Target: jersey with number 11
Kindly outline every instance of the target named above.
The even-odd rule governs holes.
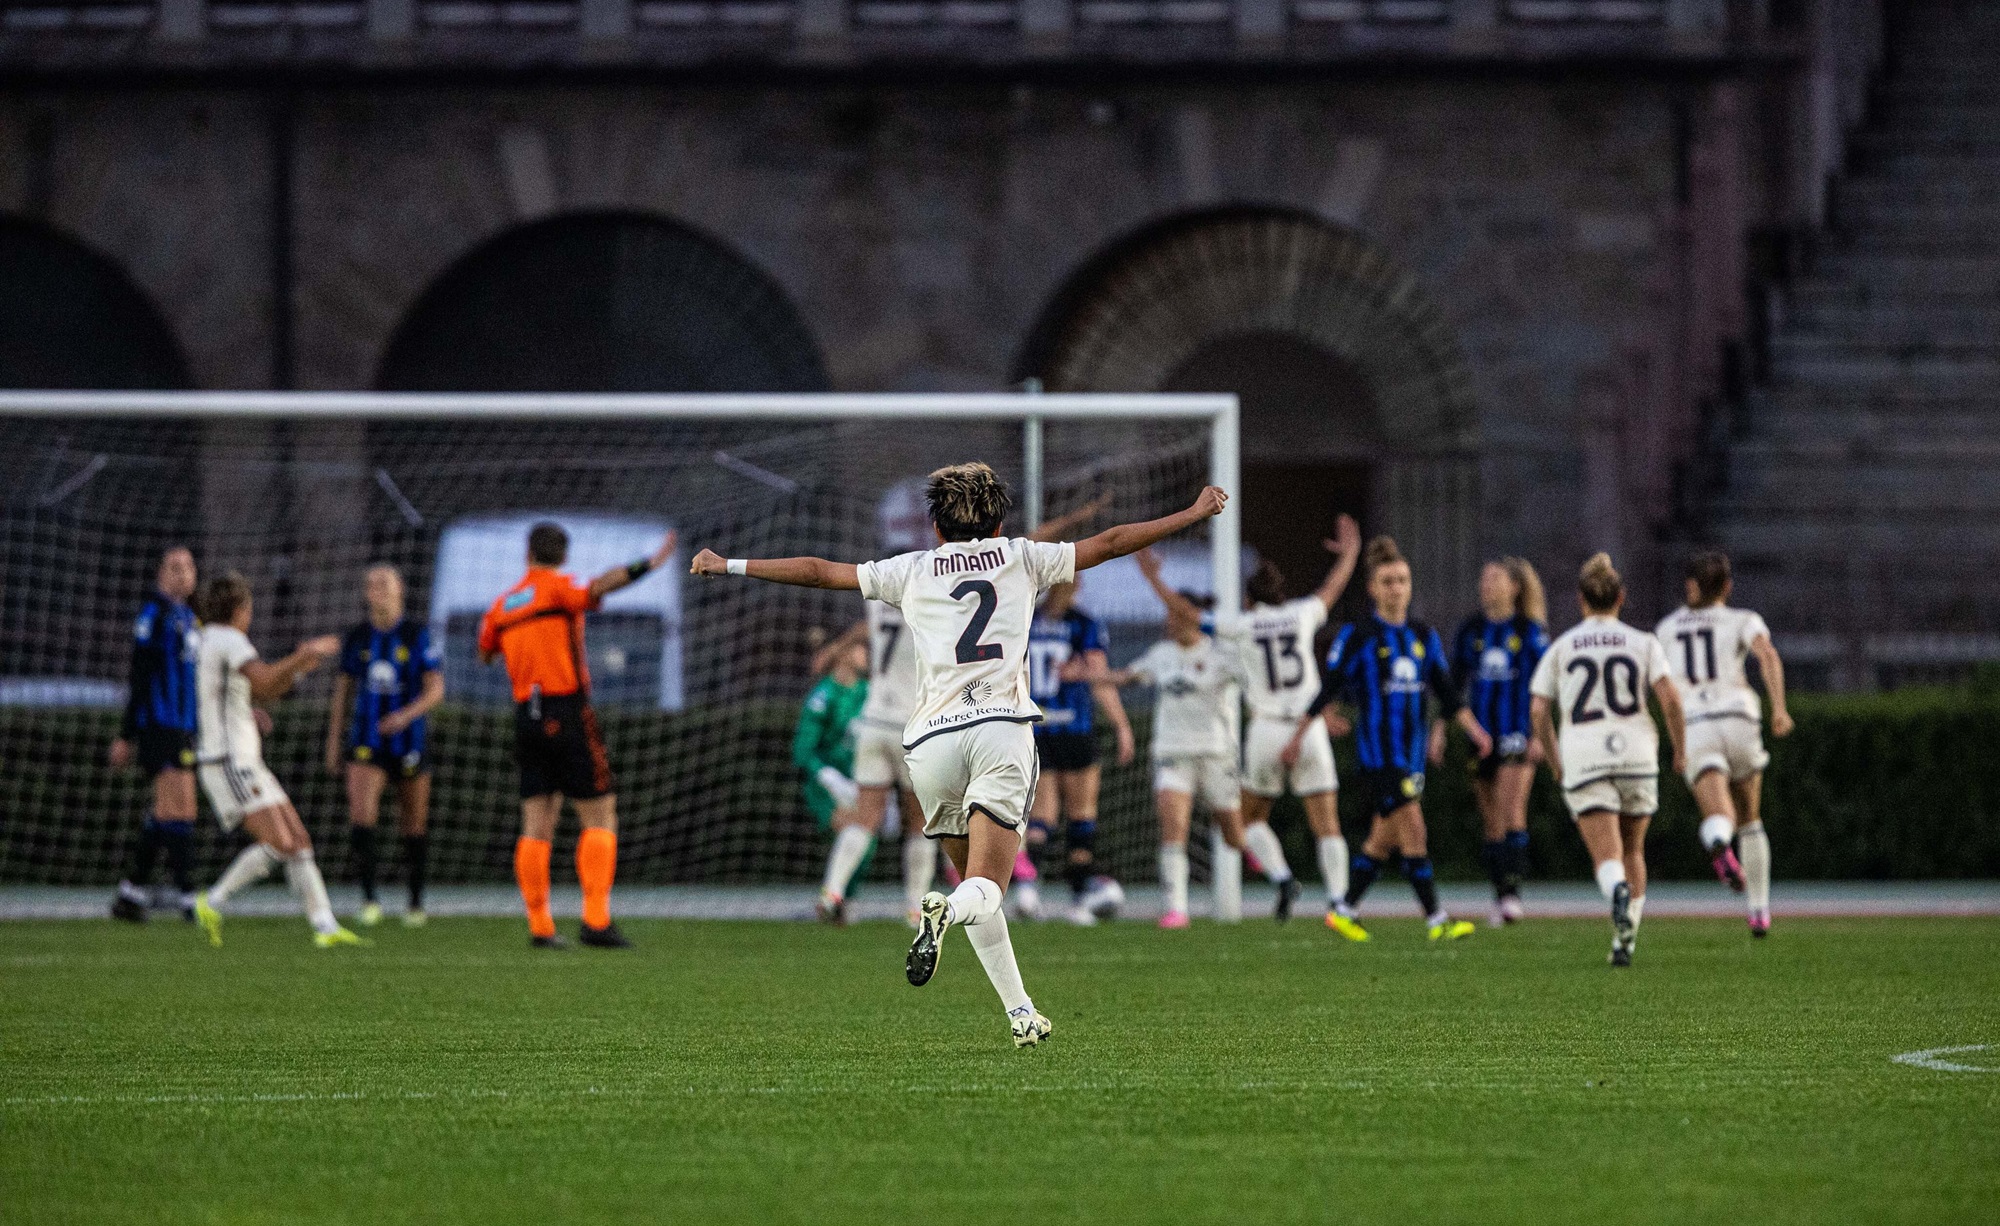
[[[993,721],[1038,722],[1043,715],[1031,697],[1027,672],[1029,630],[1040,598],[1051,587],[1075,577],[1075,545],[1037,542],[1021,538],[982,538],[863,564],[856,569],[862,596],[899,608],[916,657],[917,703],[903,734],[906,749],[938,734]]]

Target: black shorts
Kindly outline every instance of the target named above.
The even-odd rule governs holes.
[[[1055,733],[1043,734],[1038,732],[1034,738],[1042,770],[1059,772],[1085,770],[1099,762],[1098,743],[1093,733]]]
[[[1502,766],[1529,763],[1527,751],[1502,753],[1497,751],[1479,759],[1473,764],[1476,777],[1483,782],[1491,782],[1496,779],[1499,771]]]
[[[367,745],[354,745],[349,748],[347,760],[353,763],[378,768],[396,779],[412,779],[431,773],[431,761],[419,750],[400,755],[382,756]]]
[[[1425,775],[1421,772],[1407,772],[1394,769],[1362,770],[1358,782],[1358,789],[1372,817],[1384,817],[1403,806],[1421,799],[1425,784]]]
[[[166,770],[193,770],[196,764],[195,733],[172,728],[148,727],[137,730],[135,738],[136,758],[141,771],[149,778]]]
[[[516,704],[516,753],[520,771],[520,796],[524,799],[558,793],[573,800],[593,799],[612,793],[615,787],[595,712],[581,693],[551,697],[546,696]]]

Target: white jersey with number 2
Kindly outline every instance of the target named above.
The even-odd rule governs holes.
[[[1745,664],[1753,642],[1770,634],[1764,621],[1756,612],[1719,605],[1699,609],[1681,608],[1662,620],[1655,632],[1669,658],[1673,678],[1683,703],[1688,724],[1717,719],[1740,718],[1761,722],[1761,700],[1749,681]]]
[[[1042,717],[1030,694],[1027,674],[1029,629],[1039,600],[1051,586],[1075,579],[1075,545],[1014,538],[982,538],[862,564],[857,569],[861,595],[898,608],[916,653],[917,701],[903,734],[906,749],[938,734],[993,721],[1031,723]]]
[[[1304,716],[1320,691],[1320,678],[1313,638],[1328,619],[1328,607],[1313,595],[1274,605],[1253,605],[1227,633],[1235,640],[1240,656],[1246,703],[1253,717],[1296,721]]]
[[[1598,779],[1658,775],[1659,734],[1647,708],[1647,697],[1655,681],[1669,675],[1669,662],[1657,638],[1609,616],[1589,617],[1556,638],[1537,666],[1530,683],[1530,694],[1551,701],[1560,726],[1559,745],[1564,789],[1573,789]]]

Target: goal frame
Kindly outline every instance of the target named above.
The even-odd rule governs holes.
[[[0,417],[62,419],[167,416],[196,419],[369,420],[524,420],[583,422],[598,420],[970,420],[1020,423],[1023,449],[1022,517],[1027,531],[1041,526],[1043,500],[1043,431],[1050,422],[1109,420],[1198,420],[1206,423],[1209,436],[1209,481],[1232,495],[1224,511],[1210,522],[1214,593],[1219,611],[1241,607],[1240,410],[1237,395],[1226,393],[1040,393],[1035,391],[961,394],[890,393],[712,394],[591,393],[236,392],[0,391]]]

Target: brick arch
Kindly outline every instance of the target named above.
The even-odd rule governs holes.
[[[566,213],[513,227],[483,242],[456,260],[427,287],[396,327],[381,361],[376,385],[394,390],[776,392],[826,390],[828,380],[821,351],[802,317],[774,279],[720,241],[671,219],[628,210]]]
[[[55,389],[182,389],[193,386],[181,347],[161,312],[121,265],[78,240],[36,220],[0,215],[0,308],[0,387]]]
[[[1071,276],[1044,312],[1017,362],[1019,377],[1038,376],[1050,390],[1156,390],[1203,347],[1225,336],[1271,333],[1294,337],[1339,356],[1366,379],[1373,393],[1379,437],[1393,447],[1432,449],[1470,448],[1478,435],[1470,375],[1451,326],[1410,270],[1365,236],[1310,215],[1275,209],[1230,209],[1186,215],[1151,224],[1109,246]]]

